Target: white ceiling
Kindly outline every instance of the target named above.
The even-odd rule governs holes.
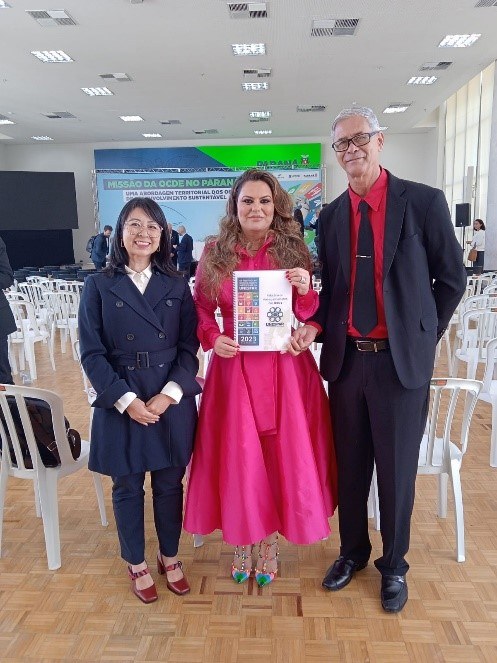
[[[372,106],[390,132],[420,131],[430,125],[429,114],[453,93],[497,57],[497,6],[477,7],[477,0],[268,0],[269,18],[231,19],[226,0],[66,0],[6,0],[12,8],[0,10],[0,114],[10,117],[15,125],[0,125],[2,145],[34,144],[33,135],[50,135],[56,143],[124,141],[143,141],[142,133],[160,132],[166,139],[195,140],[194,130],[215,129],[219,132],[200,139],[255,138],[254,129],[272,128],[272,138],[313,137],[328,135],[331,120],[342,107],[356,103]],[[355,36],[310,37],[312,19],[360,19]],[[406,86],[406,80],[417,74],[423,62],[449,61],[453,63],[431,86]],[[24,10],[46,10],[65,9],[76,22],[76,26],[42,27]],[[243,92],[241,85],[245,68],[271,68],[269,91]],[[482,33],[481,38],[470,48],[437,48],[445,34]],[[268,54],[262,56],[233,57],[231,43],[265,42]],[[33,50],[63,50],[74,59],[73,63],[44,64],[29,53]],[[404,114],[382,115],[382,111],[390,102],[413,102]],[[79,88],[107,85],[115,96],[88,97]],[[271,122],[249,123],[249,111],[272,110]],[[99,74],[125,72],[132,78],[132,82],[105,82]],[[318,113],[296,113],[296,105],[325,105],[326,111]],[[48,119],[42,114],[54,111],[69,111],[76,119]],[[137,114],[146,120],[140,123],[124,123],[118,116]],[[180,120],[180,125],[162,126],[160,120]]]

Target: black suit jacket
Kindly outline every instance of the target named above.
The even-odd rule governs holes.
[[[180,237],[180,240],[177,251],[178,265],[181,268],[182,265],[189,265],[193,260],[193,240],[191,236],[186,233]]]
[[[418,388],[430,380],[433,370],[437,335],[445,329],[465,290],[466,274],[462,259],[462,249],[456,239],[446,200],[442,191],[422,184],[399,179],[389,173],[385,228],[383,274],[384,305],[391,352],[399,379],[405,388]],[[335,381],[339,375],[344,358],[350,299],[350,198],[347,190],[320,213],[320,258],[322,265],[322,286],[319,309],[314,318],[324,330],[317,340],[324,343],[321,355],[321,373],[326,380]]]
[[[5,337],[16,330],[16,325],[12,311],[3,290],[10,287],[14,281],[12,269],[10,265],[4,241],[0,237],[0,336]]]
[[[92,261],[95,260],[98,262],[104,262],[109,251],[109,246],[107,240],[108,238],[103,234],[105,233],[101,233],[97,235],[96,234],[91,254]]]

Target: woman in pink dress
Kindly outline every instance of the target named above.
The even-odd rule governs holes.
[[[274,176],[265,171],[249,170],[237,179],[229,196],[226,216],[221,220],[219,235],[208,240],[197,270],[194,298],[199,320],[198,335],[204,351],[213,350],[202,397],[187,497],[184,527],[188,532],[206,534],[221,528],[225,541],[236,546],[231,575],[236,582],[245,582],[252,571],[252,545],[260,542],[254,572],[260,587],[274,580],[277,573],[278,532],[295,544],[309,544],[327,537],[330,531],[328,520],[336,505],[336,468],[327,397],[313,356],[292,337],[286,352],[241,352],[234,338],[232,274],[234,270],[258,270],[285,269],[293,290],[293,310],[297,320],[306,321],[318,308],[318,295],[311,287],[310,256],[292,212],[292,200]],[[214,314],[219,306],[223,319],[223,331],[219,327]]]

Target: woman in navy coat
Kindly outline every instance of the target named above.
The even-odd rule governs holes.
[[[157,593],[145,559],[144,510],[144,478],[148,470],[151,474],[155,526],[159,542],[157,561],[158,573],[166,575],[168,589],[178,594],[188,593],[189,587],[177,557],[182,521],[183,488],[182,480],[191,455],[196,421],[195,395],[200,392],[196,377],[198,366],[195,310],[188,283],[173,267],[170,260],[170,241],[164,214],[156,202],[148,198],[134,198],[125,205],[118,219],[108,267],[102,272],[87,277],[82,295],[79,316],[81,358],[84,369],[97,393],[91,435],[90,470],[111,476],[113,481],[112,498],[122,557],[127,563],[133,591],[144,603],[156,601]]]

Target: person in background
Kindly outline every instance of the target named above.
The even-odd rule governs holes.
[[[486,229],[483,220],[479,219],[475,219],[473,225],[474,231],[472,240],[468,240],[467,243],[472,245],[470,248],[476,249],[477,253],[477,259],[473,263],[473,267],[482,267],[483,269],[484,263],[485,241],[485,231]]]
[[[187,234],[185,226],[181,225],[178,228],[178,232],[180,239],[177,250],[178,266],[178,270],[183,273],[183,275],[186,279],[190,279],[190,271],[193,258],[193,240],[191,236]]]
[[[168,222],[167,225],[171,240],[171,261],[175,268],[177,268],[178,261],[177,254],[177,250],[179,243],[179,235],[177,231],[173,228],[172,224]]]
[[[304,221],[302,210],[298,207],[297,206],[294,210],[293,215],[294,220],[299,224],[300,231],[302,236],[304,236],[305,232]]]
[[[109,225],[105,225],[102,233],[96,235],[90,256],[97,270],[102,270],[105,266],[110,247],[110,238],[113,228]]]
[[[327,537],[330,531],[328,521],[336,505],[335,488],[336,484],[335,463],[327,398],[313,355],[301,352],[301,345],[292,339],[286,352],[240,352],[234,337],[232,271],[284,269],[293,289],[293,311],[298,320],[307,320],[318,308],[318,295],[310,286],[310,255],[292,215],[292,200],[271,173],[254,169],[247,171],[236,180],[228,199],[226,216],[221,220],[218,235],[208,239],[197,272],[194,297],[199,318],[198,333],[204,352],[213,349],[200,406],[199,421],[186,501],[184,526],[189,532],[204,534],[221,528],[225,541],[236,547],[230,574],[237,583],[245,582],[253,572],[260,587],[272,582],[277,574],[278,532],[294,544],[309,544]],[[219,305],[223,319],[223,330],[219,328],[215,314]],[[252,545],[258,541],[257,559],[253,570]]]
[[[158,204],[149,198],[132,198],[123,208],[118,219],[108,267],[85,280],[79,312],[79,329],[82,366],[97,394],[91,432],[90,470],[113,477],[112,498],[122,557],[127,563],[133,592],[144,604],[157,600],[157,591],[145,559],[144,504],[144,474],[150,471],[155,525],[158,538],[157,571],[166,575],[168,589],[177,594],[187,594],[189,587],[177,557],[182,520],[183,495],[182,480],[190,459],[197,416],[195,397],[201,390],[196,380],[198,367],[197,352],[199,344],[195,333],[197,318],[189,286],[172,266],[170,238],[163,213]]]
[[[12,268],[11,268],[5,244],[2,238],[0,238],[0,384],[14,384],[12,377],[11,367],[9,362],[8,349],[8,335],[16,331],[16,325],[13,314],[8,301],[3,291],[13,285],[14,281]]]
[[[367,502],[374,464],[377,472],[383,553],[374,563],[381,574],[381,605],[386,612],[400,612],[408,599],[406,576],[409,566],[404,556],[408,552],[419,450],[425,426],[437,342],[441,338],[466,288],[466,274],[444,192],[426,185],[397,178],[379,164],[385,138],[372,109],[357,106],[341,111],[332,125],[333,146],[339,165],[346,171],[349,187],[319,215],[322,284],[318,314],[295,332],[306,346],[316,339],[322,342],[321,375],[328,381],[337,456],[341,554],[327,572],[322,587],[334,591],[343,589],[356,572],[366,567],[372,550],[368,532]]]

